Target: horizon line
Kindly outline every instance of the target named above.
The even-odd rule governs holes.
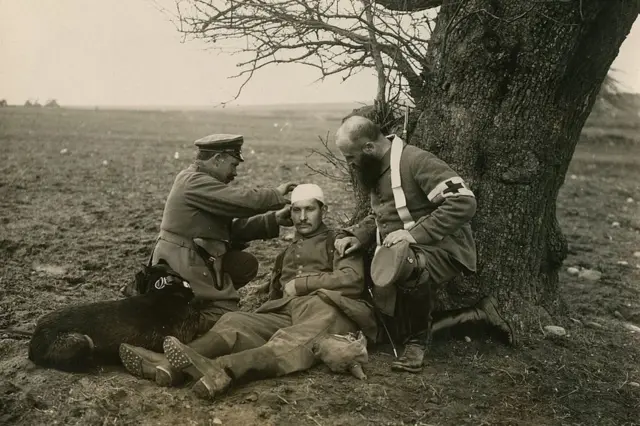
[[[236,107],[266,107],[289,106],[298,106],[302,105],[306,106],[325,105],[372,105],[373,101],[368,103],[364,101],[346,101],[324,102],[290,102],[268,103],[244,104],[227,103],[207,104],[66,104],[52,97],[61,108],[112,108],[119,109],[142,108],[165,108],[180,109],[178,108],[220,109]],[[16,104],[8,102],[7,107],[24,107],[24,103]],[[43,107],[49,100],[42,102],[37,102]]]

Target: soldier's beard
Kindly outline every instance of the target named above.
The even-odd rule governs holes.
[[[370,191],[376,188],[382,170],[382,160],[372,155],[363,154],[360,165],[355,168],[356,174],[359,184],[367,190]]]

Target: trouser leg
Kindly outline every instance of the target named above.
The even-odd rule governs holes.
[[[291,325],[291,318],[287,310],[281,312],[257,313],[243,312],[230,312],[224,315],[214,324],[212,328],[188,345],[202,355],[211,358],[258,347],[266,343],[277,330]]]
[[[292,325],[278,330],[264,345],[258,348],[219,358],[220,364],[229,371],[235,380],[253,373],[261,377],[271,377],[284,375],[307,369],[314,365],[316,361],[313,351],[313,344],[320,338],[328,334],[344,334],[357,331],[357,326],[336,307],[317,296],[306,296],[295,299],[290,303]]]
[[[222,356],[212,360],[197,355],[183,347],[179,349],[184,357],[204,375],[194,387],[194,391],[201,396],[210,398],[226,389],[232,381],[281,376],[310,368],[317,362],[313,352],[313,346],[316,341],[327,334],[344,334],[357,331],[357,327],[353,322],[335,307],[316,296],[304,296],[293,300],[289,303],[292,325],[277,330],[269,340],[262,346]]]

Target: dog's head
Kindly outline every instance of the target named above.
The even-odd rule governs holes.
[[[193,299],[194,294],[189,283],[175,271],[171,267],[164,259],[160,259],[156,265],[149,266],[143,265],[143,269],[135,274],[135,286],[138,294],[157,293],[182,297],[188,300]]]

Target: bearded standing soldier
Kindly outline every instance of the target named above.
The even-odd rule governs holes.
[[[227,185],[237,176],[236,169],[244,160],[241,149],[244,141],[243,135],[214,134],[195,141],[198,150],[195,162],[177,175],[165,204],[159,235],[150,262],[155,265],[162,258],[190,284],[195,295],[195,301],[201,313],[196,336],[209,330],[224,313],[238,310],[239,295],[237,290],[252,280],[258,272],[258,261],[252,254],[242,251],[250,240],[276,238],[279,234],[280,225],[291,226],[290,214],[285,197],[296,185],[291,183],[282,184],[275,189],[244,189]],[[126,368],[134,375],[169,383],[182,379],[165,368],[149,368],[143,361],[147,356],[155,359],[153,352],[127,345],[121,349],[121,357]]]
[[[434,323],[433,312],[434,294],[437,287],[462,274],[474,273],[476,269],[476,248],[469,223],[476,212],[476,198],[464,180],[444,162],[428,152],[407,144],[395,135],[384,136],[377,125],[364,117],[353,116],[344,120],[336,135],[336,143],[349,165],[356,170],[361,184],[370,191],[373,213],[357,224],[344,230],[344,237],[336,240],[335,246],[339,255],[348,254],[375,243],[376,249],[371,265],[374,304],[387,316],[410,319],[409,334],[403,355],[392,363],[392,369],[416,372],[421,371],[425,353],[434,330],[452,326],[469,321],[488,323],[502,331],[510,342],[514,343],[514,335],[510,325],[498,314],[496,299],[490,296],[482,300],[475,307],[446,312]]]

